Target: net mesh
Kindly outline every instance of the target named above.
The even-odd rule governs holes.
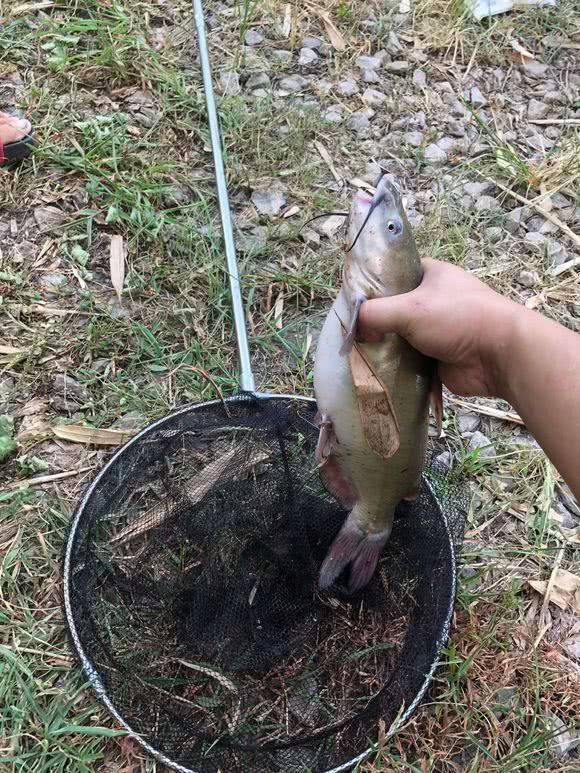
[[[422,690],[445,639],[454,589],[455,565],[453,549],[459,546],[463,521],[461,509],[451,504],[446,481],[435,476],[435,488],[425,485],[418,499],[399,508],[392,533],[371,583],[359,595],[349,598],[340,582],[330,594],[317,591],[319,566],[347,514],[323,489],[313,458],[317,435],[312,401],[242,395],[235,399],[194,407],[165,418],[124,449],[103,472],[78,512],[69,541],[68,563],[69,625],[75,649],[94,670],[113,707],[145,742],[176,764],[195,771],[327,771],[345,764],[376,741],[378,717],[389,727],[404,708],[409,710]]]

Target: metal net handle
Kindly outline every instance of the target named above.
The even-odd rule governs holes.
[[[209,59],[202,0],[192,0],[196,28],[200,61],[207,111],[217,188],[218,199],[226,259],[226,268],[229,278],[232,310],[238,353],[240,374],[239,385],[242,390],[255,392],[255,381],[251,366],[249,348],[241,290],[239,271],[234,242],[231,215],[224,166],[221,139],[212,80],[211,66]]]

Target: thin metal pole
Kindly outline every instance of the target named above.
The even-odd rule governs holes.
[[[227,270],[229,277],[232,307],[239,359],[240,375],[240,386],[242,390],[255,391],[255,382],[251,366],[244,311],[241,294],[239,272],[235,249],[231,217],[224,167],[220,133],[212,81],[212,77],[205,30],[205,24],[202,0],[193,0],[193,8],[197,33],[198,47],[206,101],[217,187],[219,206],[226,257]]]

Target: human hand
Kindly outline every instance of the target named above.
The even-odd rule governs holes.
[[[424,274],[421,284],[413,292],[367,301],[361,306],[358,323],[358,331],[362,341],[377,341],[387,332],[396,332],[422,353],[437,360],[441,380],[455,394],[467,396],[503,396],[504,356],[507,351],[515,316],[522,311],[518,305],[496,293],[472,275],[453,265],[426,258],[422,262]]]

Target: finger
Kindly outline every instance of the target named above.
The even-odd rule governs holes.
[[[366,301],[361,307],[359,314],[359,330],[362,338],[366,340],[367,335],[372,336],[392,332],[405,336],[411,316],[412,301],[408,300],[411,293]]]

